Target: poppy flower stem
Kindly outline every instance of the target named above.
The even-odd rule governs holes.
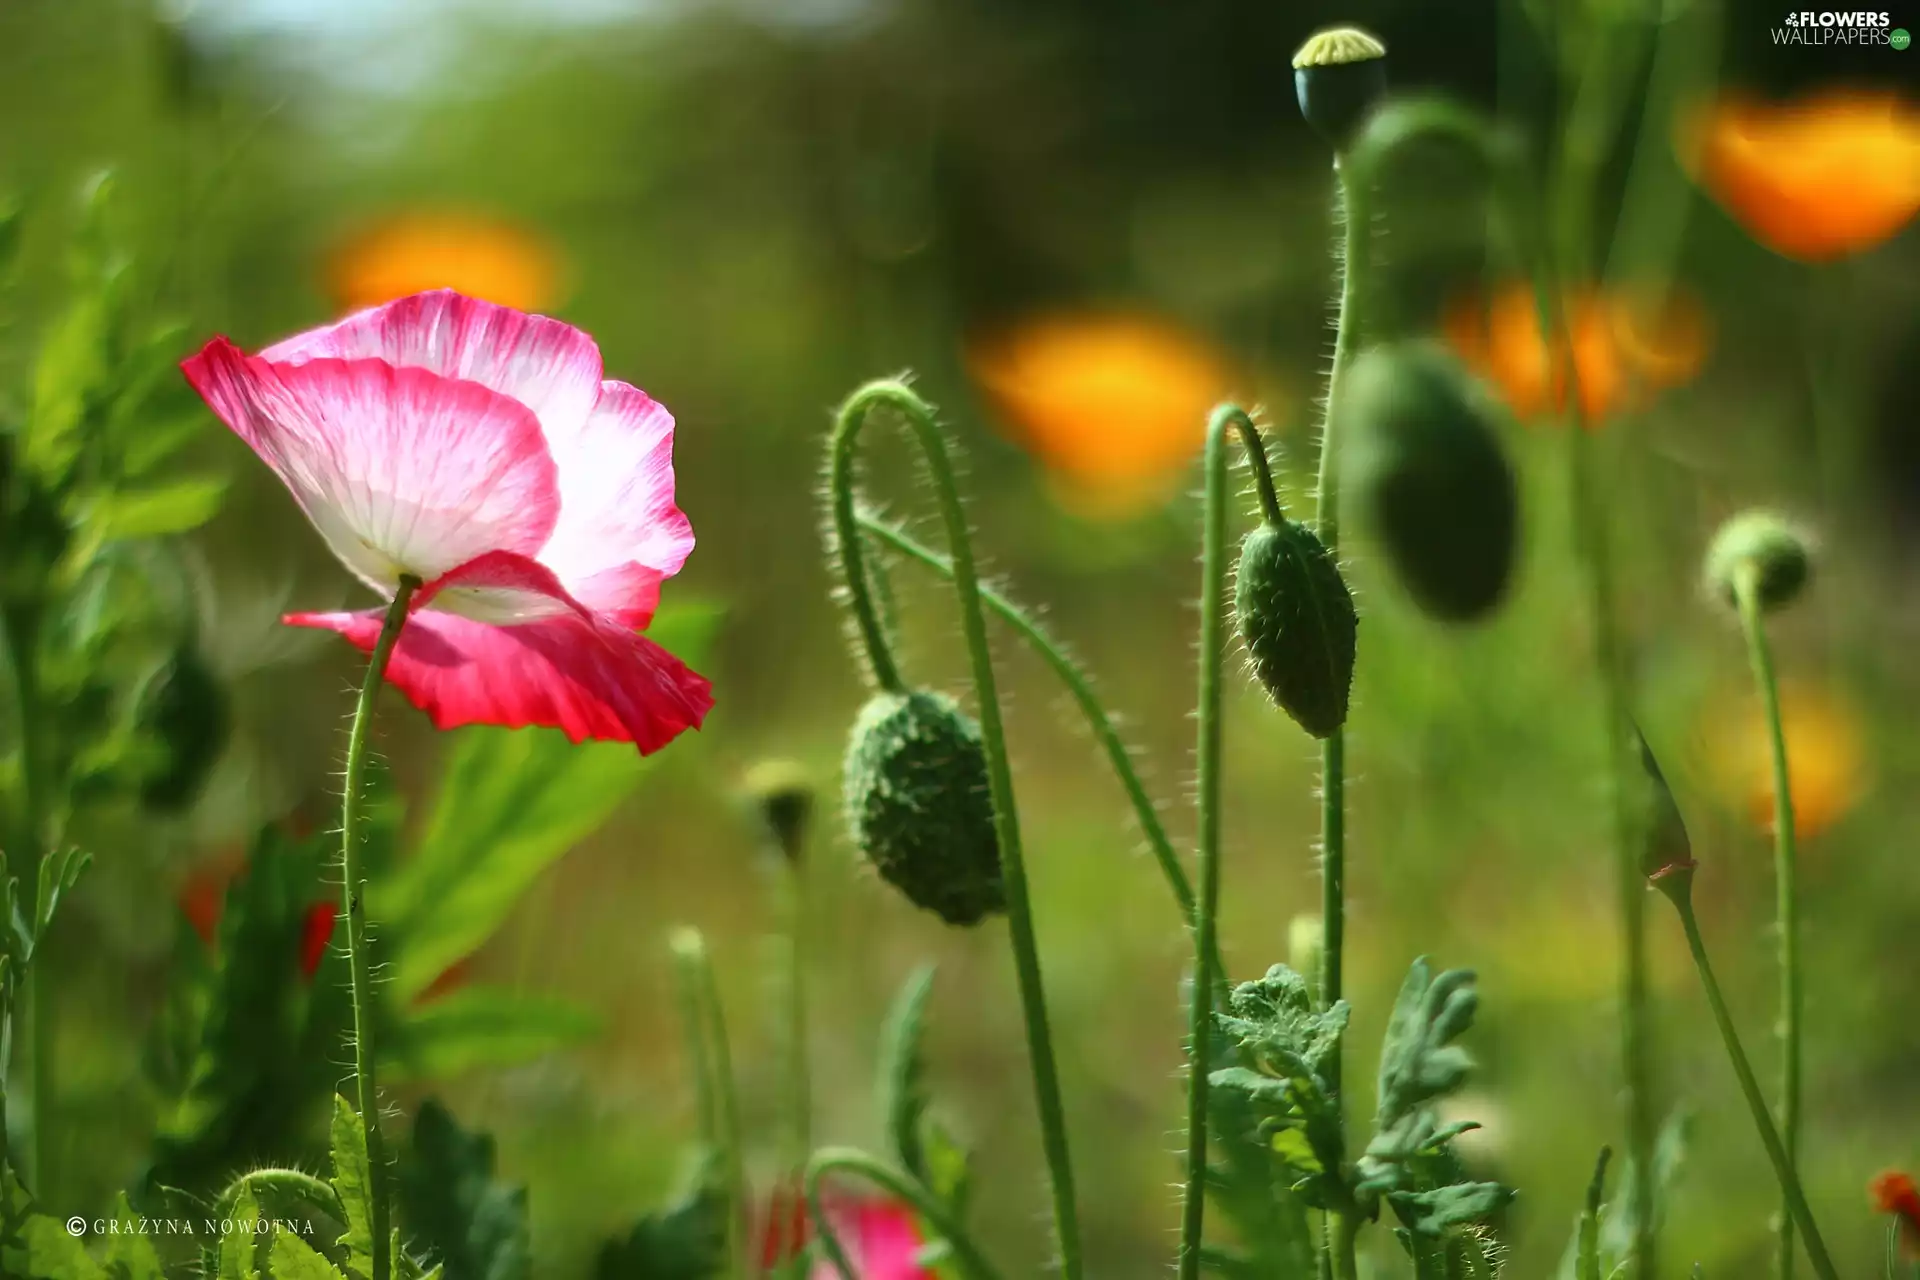
[[[1810,1262],[1819,1280],[1837,1280],[1836,1272],[1783,1141],[1775,1126],[1711,966],[1693,908],[1689,887],[1683,886],[1667,893],[1678,911],[1687,943],[1723,1043],[1756,1127],[1779,1182],[1787,1215],[1797,1223]]]
[[[388,1164],[379,1122],[380,1103],[375,1073],[376,1051],[365,907],[365,884],[361,861],[361,830],[363,811],[363,778],[376,696],[421,580],[403,575],[384,618],[357,701],[348,744],[342,814],[342,888],[348,925],[347,944],[350,974],[357,1106],[362,1122],[370,1180],[372,1280],[389,1280],[392,1269]]]
[[[751,1272],[745,1236],[745,1225],[748,1200],[737,1097],[724,1016],[705,939],[696,928],[676,929],[672,941],[684,1033],[695,1074],[695,1084],[702,1139],[719,1160],[727,1198],[726,1239],[731,1272],[741,1280],[750,1280]]]
[[[1797,901],[1797,857],[1795,819],[1777,681],[1762,615],[1758,566],[1749,562],[1735,573],[1734,593],[1754,679],[1768,724],[1774,798],[1776,906],[1781,988],[1781,1092],[1778,1106],[1781,1140],[1787,1164],[1797,1172],[1801,1110],[1803,983],[1800,955]],[[1778,1224],[1777,1274],[1784,1280],[1792,1280],[1794,1218],[1784,1208]]]
[[[1215,985],[1223,976],[1217,972],[1216,922],[1220,887],[1221,676],[1225,598],[1228,489],[1227,435],[1237,430],[1257,480],[1265,518],[1277,523],[1282,517],[1259,431],[1239,406],[1222,404],[1210,415],[1205,444],[1202,578],[1200,608],[1197,770],[1196,803],[1199,892],[1193,915],[1195,970],[1190,999],[1187,1149],[1181,1234],[1177,1258],[1180,1280],[1196,1280],[1200,1273],[1207,1174],[1208,1112]]]
[[[971,667],[990,791],[1012,951],[1020,993],[1035,1096],[1050,1179],[1062,1280],[1080,1280],[1083,1262],[1063,1103],[1052,1044],[1004,731],[967,521],[944,438],[932,408],[903,382],[881,379],[857,390],[839,411],[831,451],[831,504],[843,574],[879,685],[895,692],[902,688],[867,588],[855,507],[853,468],[858,432],[874,407],[889,407],[904,419],[923,454],[937,494],[953,564],[953,578]]]
[[[843,1280],[862,1280],[863,1273],[852,1264],[838,1238],[823,1202],[823,1181],[834,1173],[862,1178],[909,1206],[950,1247],[965,1280],[1001,1280],[1000,1275],[946,1204],[914,1179],[858,1149],[831,1147],[816,1152],[806,1168],[805,1191],[808,1209],[824,1254]]]

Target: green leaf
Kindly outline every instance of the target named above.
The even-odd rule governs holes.
[[[1655,1142],[1650,1207],[1653,1227],[1657,1232],[1665,1221],[1667,1205],[1684,1166],[1692,1115],[1684,1106],[1675,1109],[1664,1122]],[[1601,1215],[1599,1251],[1607,1270],[1624,1263],[1630,1256],[1637,1226],[1625,1189],[1634,1185],[1634,1164],[1629,1154],[1624,1164],[1615,1199]]]
[[[235,1229],[222,1235],[218,1248],[218,1280],[262,1280],[258,1262],[258,1237],[252,1228],[259,1218],[258,1206],[252,1191],[246,1188],[237,1198],[231,1216]]]
[[[119,1232],[109,1234],[105,1256],[106,1272],[114,1280],[165,1280],[164,1268],[149,1238],[139,1232],[140,1217],[133,1212],[124,1191],[115,1199],[114,1218],[121,1228]]]
[[[888,1015],[882,1037],[881,1062],[882,1113],[891,1146],[902,1167],[924,1182],[928,1172],[922,1141],[922,1121],[928,1105],[923,1047],[926,1013],[935,975],[935,966],[924,963],[909,976],[896,997]]]
[[[277,1227],[273,1232],[269,1254],[269,1269],[273,1280],[348,1280],[339,1270],[323,1256],[293,1233]]]
[[[221,475],[184,478],[152,487],[114,492],[99,500],[87,514],[103,540],[130,539],[165,536],[187,532],[207,523],[221,508],[230,481]]]
[[[416,1118],[409,1158],[401,1166],[399,1184],[401,1216],[414,1233],[414,1242],[460,1280],[529,1280],[531,1270],[525,1189],[495,1182],[495,1145],[489,1136],[464,1131],[438,1102],[424,1102]]]
[[[107,376],[111,307],[104,287],[83,288],[43,338],[33,372],[31,405],[20,453],[26,468],[56,490],[65,484],[83,448],[83,423]]]
[[[362,1119],[345,1097],[336,1094],[331,1125],[332,1185],[339,1198],[347,1227],[338,1242],[347,1254],[347,1270],[360,1277],[372,1276],[374,1197],[373,1181]]]
[[[88,1254],[81,1240],[70,1233],[64,1221],[45,1214],[33,1213],[22,1226],[20,1236],[27,1280],[108,1280],[108,1275]]]
[[[1350,1007],[1342,1000],[1323,1012],[1316,1011],[1306,979],[1285,965],[1277,964],[1260,980],[1238,984],[1230,997],[1229,1012],[1217,1018],[1222,1028],[1275,1068],[1274,1074],[1319,1076],[1327,1059],[1338,1050],[1349,1019]]]
[[[726,1271],[728,1198],[722,1189],[717,1159],[708,1151],[697,1161],[687,1189],[672,1203],[642,1218],[625,1237],[603,1245],[594,1270],[595,1280],[712,1280]]]
[[[1610,1147],[1603,1146],[1598,1156],[1582,1210],[1577,1216],[1574,1233],[1563,1256],[1558,1273],[1559,1280],[1603,1280],[1600,1250],[1600,1225],[1607,1169],[1612,1153]]]
[[[562,997],[518,992],[507,988],[474,987],[453,992],[410,1010],[399,1025],[381,1039],[382,1069],[390,1081],[448,1077],[480,1066],[504,1066],[526,1062],[562,1048],[588,1041],[602,1032],[603,1019],[596,1013]]]
[[[372,912],[396,941],[388,988],[403,1003],[427,988],[448,967],[470,954],[493,934],[542,871],[605,822],[636,785],[649,763],[626,744],[571,743],[558,730],[471,728],[457,734],[421,847],[385,885],[374,884]]]
[[[1497,1183],[1487,1182],[1462,1182],[1418,1192],[1392,1192],[1387,1198],[1402,1223],[1416,1235],[1438,1236],[1450,1228],[1480,1224],[1504,1207],[1513,1197],[1513,1191]]]

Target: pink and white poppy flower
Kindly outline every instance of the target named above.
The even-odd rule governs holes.
[[[182,365],[194,389],[279,477],[345,567],[390,600],[405,576],[420,581],[386,676],[441,729],[470,724],[557,726],[571,738],[631,742],[646,754],[700,723],[712,704],[709,682],[639,633],[653,617],[663,580],[677,572],[695,544],[690,523],[674,502],[671,414],[641,390],[602,378],[602,357],[589,335],[563,323],[441,290],[407,297],[283,341],[251,357],[219,337]],[[287,615],[291,625],[331,629],[370,653],[386,610]]]
[[[840,1193],[830,1189],[823,1204],[857,1280],[937,1280],[937,1273],[920,1260],[927,1249],[914,1214],[906,1204],[880,1196]],[[800,1253],[812,1238],[812,1226],[804,1198],[792,1187],[778,1188],[769,1199],[761,1239],[761,1274],[771,1274]],[[839,1270],[821,1253],[810,1268],[808,1280],[841,1280]]]

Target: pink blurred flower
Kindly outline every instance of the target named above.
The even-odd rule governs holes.
[[[589,335],[562,323],[441,290],[403,298],[247,355],[219,337],[182,366],[197,392],[282,480],[338,558],[384,597],[394,595],[404,574],[421,581],[386,677],[442,729],[472,723],[557,726],[573,739],[625,740],[650,753],[702,720],[712,704],[709,682],[641,634],[657,607],[661,582],[679,570],[694,543],[690,523],[674,502],[671,414],[641,390],[602,378],[601,355]],[[376,644],[384,609],[286,616],[289,624],[335,630],[365,652]]]
[[[899,1202],[878,1197],[828,1193],[823,1201],[837,1236],[859,1280],[937,1280],[937,1272],[920,1264],[919,1257],[925,1245],[911,1209]],[[811,1223],[803,1198],[790,1188],[777,1189],[769,1199],[760,1252],[763,1272],[769,1272],[802,1250],[812,1238]],[[822,1255],[813,1264],[808,1280],[840,1280],[838,1270]]]

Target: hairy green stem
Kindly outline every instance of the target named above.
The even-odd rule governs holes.
[[[1776,908],[1780,971],[1781,1094],[1779,1101],[1779,1126],[1786,1161],[1797,1173],[1802,1089],[1802,1028],[1804,997],[1798,928],[1796,831],[1788,761],[1776,675],[1762,616],[1757,566],[1747,564],[1736,573],[1733,586],[1752,671],[1768,726],[1774,796],[1774,825]],[[1778,1225],[1777,1273],[1783,1280],[1791,1280],[1794,1268],[1793,1217],[1784,1207]]]
[[[729,1268],[738,1280],[752,1280],[753,1274],[745,1237],[748,1203],[740,1120],[724,1014],[705,939],[696,929],[677,930],[672,941],[685,1033],[694,1062],[699,1113],[703,1137],[720,1160],[728,1194],[726,1234]]]
[[[1339,395],[1359,341],[1357,314],[1369,277],[1371,215],[1367,180],[1336,156],[1337,216],[1344,224],[1341,285],[1334,354],[1328,382],[1316,487],[1316,533],[1329,556],[1337,560],[1339,532],[1339,463],[1336,432]],[[1345,732],[1342,726],[1327,737],[1321,744],[1322,964],[1320,999],[1324,1008],[1342,999],[1345,923]],[[1328,1212],[1328,1251],[1323,1256],[1323,1275],[1330,1265],[1343,1280],[1351,1274],[1351,1233],[1358,1229],[1347,1214]],[[1341,1055],[1337,1044],[1324,1059],[1326,1081],[1343,1113]],[[1347,1239],[1347,1271],[1339,1271],[1341,1239]]]
[[[327,1181],[297,1169],[268,1167],[250,1171],[239,1176],[223,1190],[215,1203],[215,1218],[225,1218],[230,1214],[241,1194],[259,1188],[275,1190],[299,1197],[335,1216],[343,1216],[344,1212],[337,1190]]]
[[[923,453],[937,494],[953,564],[953,575],[977,702],[1003,880],[1010,940],[1019,988],[1035,1096],[1050,1179],[1061,1272],[1065,1280],[1081,1280],[1081,1246],[1064,1111],[1051,1037],[1002,719],[967,522],[944,439],[931,407],[901,381],[881,380],[859,389],[839,411],[832,447],[832,504],[843,573],[880,686],[898,691],[900,684],[865,585],[861,543],[854,511],[853,465],[858,433],[873,408],[885,405],[903,417]]]
[[[857,1149],[834,1147],[817,1152],[806,1167],[805,1190],[808,1208],[823,1251],[844,1280],[861,1280],[862,1273],[846,1255],[823,1203],[821,1183],[828,1175],[836,1173],[860,1177],[913,1208],[922,1220],[950,1247],[966,1280],[1000,1280],[1000,1275],[946,1204],[914,1179]]]
[[[1819,1280],[1837,1280],[1837,1274],[1803,1192],[1797,1173],[1775,1126],[1716,979],[1688,895],[1674,898],[1689,948],[1717,1026],[1757,1130],[1780,1183],[1785,1209],[1797,1224],[1808,1257]]]
[[[377,1060],[369,948],[366,933],[365,886],[361,863],[361,831],[363,812],[363,778],[376,697],[394,648],[405,623],[411,601],[421,584],[417,578],[403,576],[384,618],[357,701],[350,731],[344,783],[342,830],[342,888],[346,917],[353,1020],[356,1087],[370,1176],[372,1280],[389,1280],[392,1264],[387,1159],[379,1121],[380,1100],[374,1071]]]
[[[1202,576],[1200,602],[1196,768],[1197,855],[1200,885],[1193,926],[1195,970],[1189,1004],[1189,1066],[1186,1167],[1177,1266],[1181,1280],[1196,1280],[1200,1273],[1205,1208],[1214,973],[1220,870],[1221,677],[1225,596],[1228,492],[1227,433],[1238,429],[1258,475],[1267,469],[1258,431],[1238,406],[1222,405],[1210,416],[1205,443]],[[1268,475],[1262,487],[1262,501],[1271,518],[1280,510]]]

